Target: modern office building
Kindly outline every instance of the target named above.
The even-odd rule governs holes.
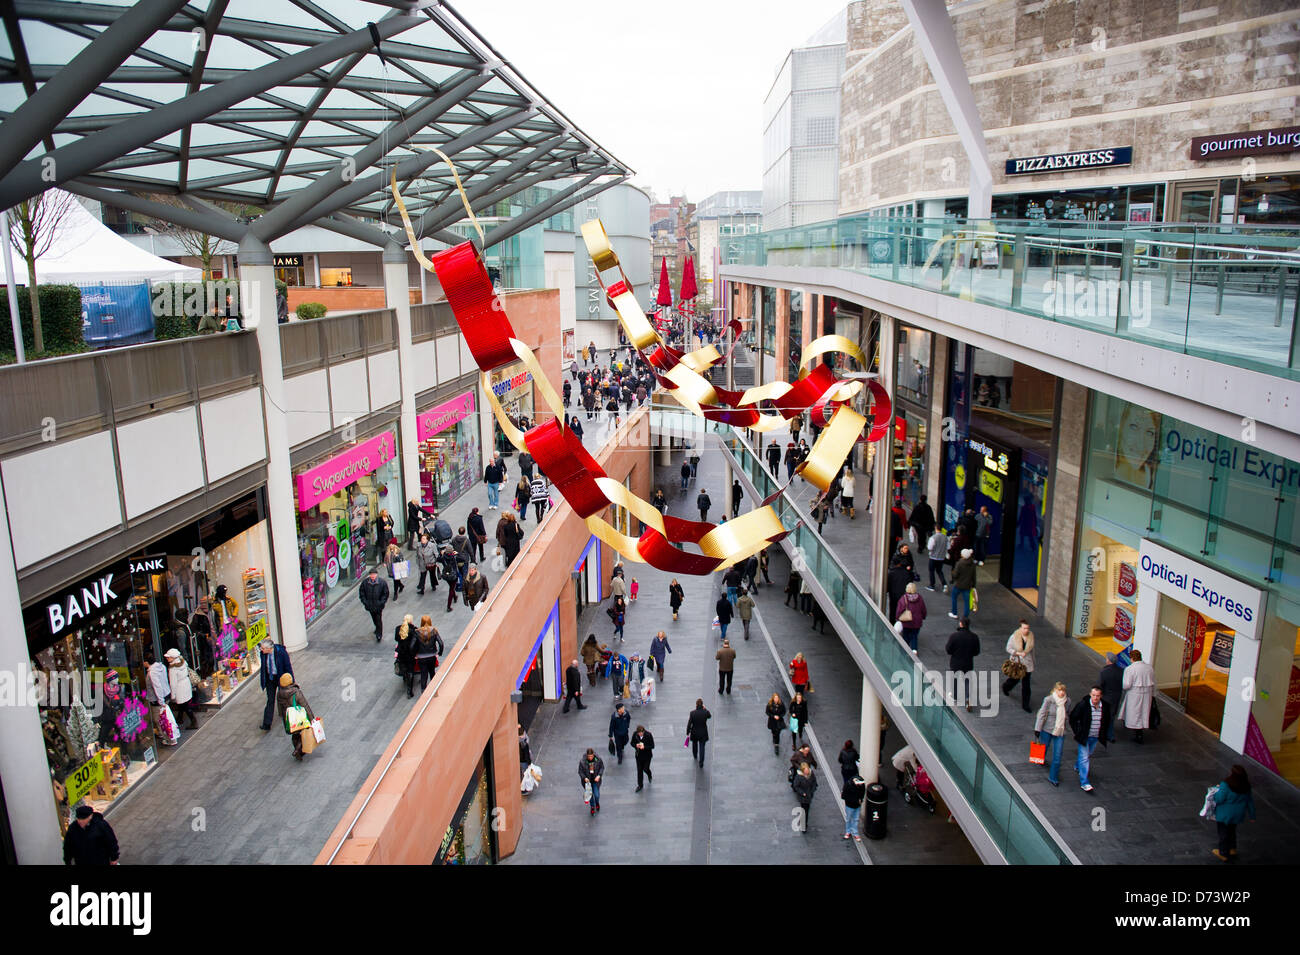
[[[712,194],[697,204],[688,231],[688,240],[695,249],[697,265],[697,281],[701,298],[710,302],[716,302],[714,295],[714,278],[718,264],[738,261],[742,248],[738,240],[743,236],[760,233],[762,226],[761,190],[747,191],[725,191]]]
[[[764,101],[762,153],[762,209],[764,229],[777,229],[825,220],[838,213],[839,201],[841,79],[845,70],[848,22],[847,11],[842,11],[799,47],[791,50],[780,67]]]

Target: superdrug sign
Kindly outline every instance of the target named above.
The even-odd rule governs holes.
[[[1132,156],[1132,146],[1079,151],[1066,153],[1007,159],[1005,163],[1005,175],[1018,175],[1131,165]]]

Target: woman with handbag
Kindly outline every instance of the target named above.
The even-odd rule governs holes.
[[[1050,750],[1050,759],[1044,751],[1044,761],[1048,767],[1049,780],[1053,786],[1059,785],[1059,771],[1065,737],[1069,727],[1068,715],[1071,709],[1071,702],[1066,693],[1065,683],[1057,682],[1054,686],[1052,692],[1045,697],[1038,712],[1034,728],[1038,743]]]
[[[792,684],[797,694],[802,693],[810,684],[807,664],[803,652],[798,652],[789,664]]]
[[[483,518],[478,507],[473,507],[466,521],[466,525],[468,529],[471,548],[471,556],[477,550],[478,560],[481,564],[485,559],[484,547],[488,539]]]
[[[901,626],[901,634],[913,653],[917,653],[919,633],[927,615],[926,603],[920,596],[916,582],[909,582],[895,607],[896,626]]]
[[[167,651],[163,658],[167,661],[167,669],[172,705],[175,712],[178,728],[182,718],[188,719],[191,729],[196,729],[198,725],[192,708],[193,690],[189,666],[178,650],[172,648]]]
[[[438,655],[446,651],[438,631],[433,625],[431,617],[426,614],[421,617],[420,626],[415,634],[412,650],[416,667],[420,675],[422,693],[436,671],[438,664]]]
[[[395,635],[396,650],[395,661],[397,675],[402,677],[407,693],[408,698],[413,698],[414,660],[413,646],[415,638],[415,629],[412,615],[408,614],[403,617],[403,622],[396,628]]]
[[[1034,669],[1034,656],[1035,638],[1026,620],[1021,619],[1018,629],[1012,633],[1007,642],[1006,648],[1009,658],[1003,665],[1002,669],[1007,678],[1002,685],[1002,692],[1004,696],[1008,695],[1017,682],[1021,682],[1022,700],[1022,708],[1027,712],[1033,712],[1030,705],[1031,691],[1031,676]]]
[[[765,708],[767,719],[767,727],[772,734],[774,749],[774,754],[779,756],[780,736],[785,727],[785,720],[786,708],[778,693],[773,693]]]
[[[286,672],[280,676],[280,687],[277,693],[277,711],[284,722],[286,734],[291,735],[294,749],[293,754],[295,760],[301,762],[304,753],[303,744],[303,732],[313,733],[312,724],[316,718],[305,695],[295,682],[292,674]]]
[[[677,621],[680,608],[684,598],[684,593],[683,589],[675,577],[673,578],[669,586],[670,605],[673,615],[673,619]]]
[[[395,538],[389,537],[384,550],[384,561],[393,584],[393,598],[395,602],[404,588],[403,580],[397,574],[396,564],[405,563],[399,544]]]
[[[797,689],[788,709],[792,739],[792,748],[797,749],[803,737],[808,719],[808,705],[801,690]]]

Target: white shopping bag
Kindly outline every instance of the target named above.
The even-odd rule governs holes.
[[[398,580],[409,579],[409,560],[393,561],[393,578]]]
[[[711,629],[715,631],[720,631],[720,623],[719,618],[715,616],[712,620]]]
[[[317,718],[312,722],[311,727],[314,736],[317,743],[322,743],[326,740],[326,736],[321,719]]]
[[[590,804],[593,793],[590,781],[584,781],[584,804]]]
[[[652,677],[647,677],[642,681],[641,690],[642,701],[645,703],[651,703],[655,702],[656,694],[656,680]]]

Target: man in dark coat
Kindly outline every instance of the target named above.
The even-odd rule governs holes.
[[[292,674],[290,657],[286,648],[268,638],[260,643],[260,685],[265,692],[267,700],[261,724],[261,729],[268,732],[271,728],[271,721],[274,714],[280,675],[284,673]]]
[[[382,639],[382,612],[389,598],[389,586],[379,575],[378,567],[372,569],[359,588],[359,596],[363,606],[370,614],[375,627],[374,634],[377,643]]]
[[[702,489],[697,497],[697,505],[700,515],[700,521],[703,522],[707,521],[707,515],[708,511],[711,506],[711,500],[705,489]]]
[[[697,699],[696,706],[687,719],[687,736],[691,743],[692,755],[698,762],[700,769],[704,766],[705,749],[709,736],[707,722],[711,717],[711,713],[705,708],[702,699]]]
[[[1101,669],[1098,682],[1102,689],[1102,698],[1109,706],[1112,713],[1116,712],[1120,704],[1123,693],[1123,668],[1119,666],[1116,656],[1113,652],[1106,652],[1107,665]],[[1111,722],[1107,742],[1115,742],[1114,725],[1113,721]]]
[[[563,707],[563,712],[568,713],[570,709],[570,703],[575,702],[579,710],[586,709],[585,705],[581,701],[581,673],[578,660],[574,659],[565,672],[565,678],[566,694]]]
[[[76,821],[69,827],[64,839],[63,852],[65,865],[117,865],[119,861],[119,846],[114,832],[101,813],[94,811],[90,806],[82,805],[76,809]]]
[[[969,628],[969,621],[966,617],[958,620],[957,629],[948,638],[945,649],[950,658],[950,679],[954,686],[949,690],[958,703],[965,699],[967,712],[972,712],[975,704],[979,702],[978,686],[974,673],[974,658],[981,652],[978,637]],[[961,693],[956,692],[958,687],[963,688]]]
[[[923,548],[936,527],[936,518],[932,508],[927,501],[927,496],[923,494],[911,512],[909,522],[917,531],[917,546]]]
[[[1098,742],[1105,746],[1110,732],[1113,713],[1112,709],[1102,696],[1102,687],[1098,685],[1091,688],[1089,695],[1077,703],[1069,714],[1069,722],[1072,733],[1078,745],[1076,768],[1083,791],[1090,793],[1095,790],[1089,781],[1090,758]]]
[[[907,585],[912,582],[912,574],[904,563],[896,559],[892,564],[888,572],[887,581],[888,604],[887,609],[891,625],[897,620],[897,605],[906,592]]]
[[[631,744],[634,750],[637,773],[637,793],[643,790],[643,777],[654,780],[650,768],[654,746],[654,739],[651,733],[639,724],[631,738]]]
[[[781,459],[781,450],[778,444],[774,442],[769,444],[765,452],[768,463],[768,468],[774,476],[778,476],[778,470]]]
[[[615,710],[610,719],[609,728],[609,740],[614,745],[618,763],[621,764],[623,760],[623,751],[628,742],[630,731],[630,715],[627,711],[624,704],[620,702],[616,706]]]
[[[720,637],[725,640],[728,626],[732,619],[733,615],[733,609],[731,604],[727,597],[726,592],[723,592],[715,606],[715,610],[720,626]]]

